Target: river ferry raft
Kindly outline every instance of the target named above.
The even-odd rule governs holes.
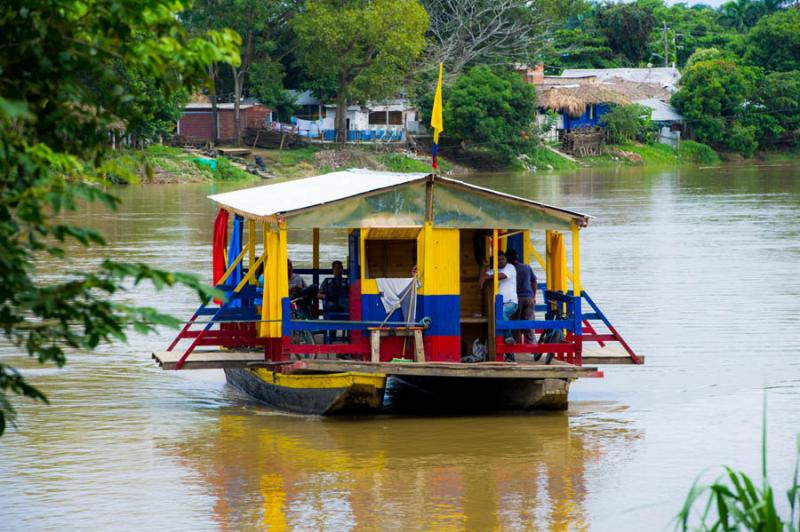
[[[213,276],[216,287],[227,295],[226,301],[211,300],[200,306],[166,350],[152,355],[164,370],[223,368],[229,384],[271,407],[296,413],[325,415],[385,412],[389,402],[394,411],[479,411],[505,409],[566,409],[570,383],[576,379],[603,377],[599,364],[643,364],[644,358],[635,354],[582,286],[580,268],[580,231],[588,226],[589,216],[433,174],[349,170],[209,196],[220,207],[213,226]],[[535,260],[546,274],[540,279],[535,320],[504,320],[497,275],[481,286],[479,279],[482,263],[498,271],[498,251],[513,249],[525,263]],[[303,238],[311,240],[311,268],[294,269],[317,286],[334,271],[320,264],[321,241],[330,257],[335,235],[341,235],[342,285],[347,287],[346,307],[325,309],[313,288],[305,296],[290,298],[288,258]],[[534,329],[540,343],[505,342],[504,332]]]

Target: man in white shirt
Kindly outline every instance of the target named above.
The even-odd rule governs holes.
[[[517,285],[516,278],[516,269],[513,265],[508,264],[505,252],[501,251],[498,254],[498,292],[503,298],[503,321],[511,320],[518,307]],[[494,269],[487,269],[488,265],[484,262],[481,271],[479,282],[481,289],[487,280],[491,279],[494,274]],[[505,343],[510,344],[515,343],[511,330],[504,330]]]

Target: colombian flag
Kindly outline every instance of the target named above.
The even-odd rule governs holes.
[[[431,119],[431,126],[434,130],[433,137],[432,166],[435,170],[437,167],[437,156],[439,135],[443,130],[442,107],[442,80],[443,64],[440,63],[438,83],[435,94]]]

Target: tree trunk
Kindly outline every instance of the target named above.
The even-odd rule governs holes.
[[[216,64],[212,64],[208,68],[211,81],[211,89],[210,94],[212,113],[212,143],[215,147],[218,143],[219,119],[218,113],[216,84],[217,82],[217,68]]]
[[[246,76],[253,57],[253,32],[248,32],[241,56],[241,63],[239,68],[231,66],[234,80],[234,118],[235,140],[236,145],[240,146],[242,137],[240,111],[240,103]]]
[[[241,131],[240,108],[240,102],[242,89],[242,85],[240,82],[240,74],[242,74],[241,70],[237,69],[236,67],[232,67],[234,86],[234,124],[235,142],[236,146],[241,146]]]
[[[337,98],[337,103],[335,123],[335,136],[337,144],[344,144],[347,139],[347,100],[345,92],[346,86],[344,78],[340,77]]]

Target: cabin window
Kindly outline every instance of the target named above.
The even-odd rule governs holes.
[[[396,240],[368,239],[365,243],[366,265],[366,277],[374,279],[381,278],[411,278],[411,270],[416,263],[417,255],[417,240]]]
[[[369,113],[369,125],[402,125],[402,111],[376,111]]]

